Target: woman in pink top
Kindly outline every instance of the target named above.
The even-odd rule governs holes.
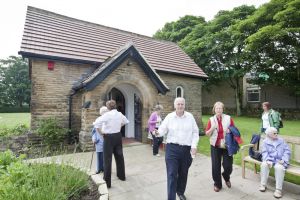
[[[151,115],[148,121],[148,129],[152,136],[153,140],[153,155],[156,156],[160,156],[158,153],[160,144],[162,143],[163,139],[163,137],[159,137],[155,136],[155,135],[154,131],[157,130],[160,125],[162,120],[161,116],[161,112],[163,108],[161,105],[156,105],[154,109],[155,110]]]

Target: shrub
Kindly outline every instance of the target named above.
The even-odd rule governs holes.
[[[12,199],[29,200],[50,200],[57,199],[66,200],[71,198],[76,199],[81,192],[88,189],[88,175],[79,170],[66,165],[48,164],[30,164],[23,162],[21,158],[16,158],[11,151],[0,153],[0,161],[1,159],[0,168],[2,173],[0,173],[0,199],[8,200]]]
[[[37,133],[43,137],[44,141],[49,147],[56,146],[57,146],[63,143],[65,137],[66,137],[68,130],[68,129],[62,127],[59,123],[57,119],[53,118],[48,118],[40,121],[38,126]]]
[[[13,136],[21,135],[28,131],[30,129],[24,124],[19,124],[13,128],[8,128],[4,126],[0,128],[0,137],[4,137]]]

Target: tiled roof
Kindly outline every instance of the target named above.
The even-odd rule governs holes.
[[[165,94],[169,89],[168,87],[156,72],[152,69],[143,56],[135,47],[133,43],[128,43],[117,51],[113,56],[108,59],[99,67],[91,74],[83,80],[82,80],[78,82],[73,85],[73,90],[78,90],[84,88],[87,90],[91,90],[95,87],[102,81],[121,63],[126,59],[127,59],[129,54],[130,56],[134,58],[135,61],[137,61],[153,83],[161,94]]]
[[[40,9],[28,6],[27,13],[21,47],[19,54],[25,57],[36,57],[53,58],[67,60],[72,60],[80,62],[93,63],[99,65],[112,55],[116,51],[129,42],[132,42],[145,58],[153,69],[160,71],[183,74],[191,76],[206,78],[207,76],[195,63],[195,62],[174,43],[163,41],[153,39],[153,38],[96,24],[68,17]]]

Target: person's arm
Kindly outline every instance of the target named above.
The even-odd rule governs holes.
[[[154,125],[156,124],[157,120],[157,114],[154,112],[153,112],[150,117],[148,121],[149,124]]]
[[[284,162],[282,163],[286,168],[289,163],[290,158],[291,154],[290,148],[289,148],[288,144],[284,142],[283,146],[284,145],[283,149],[284,147],[284,151],[282,159],[280,159]]]
[[[106,123],[107,121],[107,120],[105,116],[107,115],[103,115],[99,117],[94,121],[96,122],[93,122],[94,127],[95,127],[99,134],[104,134],[102,131],[102,125]]]
[[[195,155],[197,151],[197,148],[199,140],[199,129],[193,116],[193,120],[192,125],[193,126],[192,133],[192,142],[191,146],[192,150],[191,150],[193,155]]]
[[[168,127],[170,115],[167,115],[165,119],[163,120],[161,125],[159,127],[155,134],[156,135],[160,137],[164,136],[168,131]]]
[[[129,123],[129,121],[122,113],[122,119],[121,126],[123,126]]]
[[[213,123],[212,125],[211,120],[209,120],[207,125],[205,133],[207,136],[211,136],[212,132],[218,127],[215,126],[217,125]]]
[[[270,168],[273,164],[271,157],[270,158],[266,142],[264,140],[262,147],[262,152],[261,150],[262,157],[262,161],[266,161]]]
[[[279,113],[273,110],[272,111],[270,114],[271,119],[273,123],[273,126],[278,130],[280,125],[280,121],[279,117],[280,119]]]

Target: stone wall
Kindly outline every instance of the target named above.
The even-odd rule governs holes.
[[[31,147],[32,148],[39,148],[43,146],[42,143],[42,139],[41,137],[31,133],[26,133],[26,134],[18,136],[2,137],[0,139],[0,151],[5,151],[8,149],[12,150],[12,151],[18,155],[21,154],[28,154]]]
[[[142,102],[142,122],[143,136],[142,141],[146,142],[147,134],[146,130],[148,118],[152,111],[152,109],[158,102],[164,106],[164,116],[168,113],[174,111],[173,102],[176,95],[175,89],[179,86],[183,88],[186,101],[186,110],[193,113],[197,122],[201,127],[201,109],[202,105],[201,100],[201,91],[202,83],[201,79],[159,72],[160,77],[168,86],[171,90],[165,95],[160,95],[148,76],[136,62],[132,61],[130,66],[127,65],[128,60],[126,60],[92,91],[78,91],[72,98],[72,130],[75,134],[80,132],[79,137],[80,145],[83,150],[92,150],[91,136],[90,132],[92,127],[92,123],[99,115],[99,109],[107,100],[109,91],[113,88],[125,84],[129,85],[137,90]],[[54,117],[58,118],[63,126],[68,127],[69,111],[69,97],[73,83],[95,69],[91,66],[74,64],[62,62],[55,62],[54,70],[48,70],[47,65],[47,61],[39,60],[32,60],[32,71],[31,75],[32,85],[31,114],[31,127],[34,131],[38,120],[49,117]],[[81,108],[86,101],[91,101],[90,108]]]
[[[85,75],[90,73],[94,69],[92,66],[63,62],[55,62],[54,69],[52,70],[48,70],[48,60],[43,60],[31,59],[31,81],[32,85],[31,102],[31,127],[33,131],[37,127],[37,122],[41,119],[51,117],[55,117],[59,119],[62,125],[68,128],[69,112],[69,97],[73,83],[79,80]],[[78,115],[78,109],[74,112]]]

